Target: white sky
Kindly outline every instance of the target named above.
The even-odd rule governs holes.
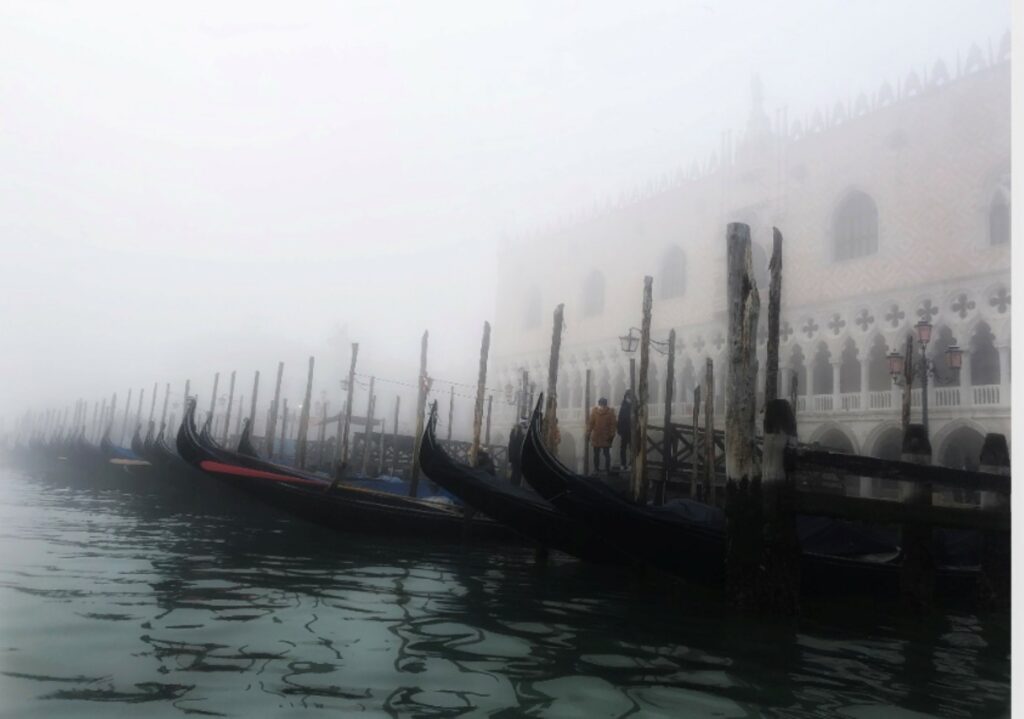
[[[361,342],[361,370],[413,380],[421,331],[431,329],[431,368],[439,376],[472,381],[481,324],[494,314],[495,243],[707,157],[723,129],[741,129],[746,119],[751,76],[761,74],[769,113],[786,104],[792,119],[923,67],[999,38],[1011,23],[1006,0],[799,0],[787,2],[283,2],[4,2],[0,5],[0,415],[10,418],[28,407],[91,399],[158,382],[209,384],[213,372],[237,369],[246,395],[254,368],[269,376],[282,358],[294,402],[302,389],[305,355],[317,354],[321,387],[343,375],[345,335]]]

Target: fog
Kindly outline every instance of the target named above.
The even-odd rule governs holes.
[[[360,342],[360,372],[415,383],[421,332],[430,329],[430,374],[458,382],[474,382],[481,325],[495,316],[496,248],[701,160],[718,146],[721,131],[741,128],[748,112],[751,78],[760,76],[768,115],[785,106],[793,117],[877,87],[881,82],[999,37],[1011,25],[1006,2],[792,2],[338,3],[61,3],[30,0],[0,6],[0,331],[0,413],[7,425],[28,408],[65,407],[80,398],[92,401],[159,383],[179,396],[187,378],[207,403],[213,374],[239,370],[236,396],[250,393],[253,370],[262,371],[261,400],[268,401],[278,360],[286,361],[284,396],[300,401],[308,355],[317,356],[316,390],[337,407],[351,340]],[[378,413],[389,414],[396,386],[382,386]]]

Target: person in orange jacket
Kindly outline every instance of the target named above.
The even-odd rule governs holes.
[[[586,433],[593,450],[595,472],[600,471],[600,458],[603,454],[605,462],[605,470],[610,471],[610,449],[616,434],[617,424],[615,411],[608,404],[607,399],[602,397],[598,400],[598,405],[592,408],[588,419]]]

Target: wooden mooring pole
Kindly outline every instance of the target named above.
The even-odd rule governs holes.
[[[770,281],[767,326],[765,381],[764,394],[766,407],[773,400],[777,399],[779,395],[779,344],[782,282],[782,250],[783,238],[781,232],[777,228],[773,228],[773,249],[769,267]]]
[[[490,446],[491,432],[491,420],[493,400],[493,394],[489,394],[488,399],[486,412],[485,433],[483,442],[485,446]]]
[[[592,375],[592,369],[588,368],[585,370],[584,389],[584,423],[587,427],[588,425],[593,400],[591,395]],[[583,472],[584,476],[590,476],[590,457],[591,453],[589,432],[584,431],[583,456]]]
[[[749,227],[742,223],[729,223],[727,233],[727,278],[728,356],[725,412],[726,528],[726,590],[729,603],[741,612],[758,609],[759,567],[762,552],[763,536],[761,479],[755,453],[756,397],[757,366],[756,341],[760,302],[751,264],[751,247]]]
[[[215,375],[212,394],[211,393],[210,407],[207,420],[211,427],[213,426],[213,419],[215,411],[219,381],[219,371]],[[152,410],[151,410],[149,419],[152,420]],[[155,393],[155,386],[154,391]]]
[[[706,361],[705,382],[703,387],[705,424],[704,431],[704,500],[714,506],[716,502],[716,449],[714,435],[715,418],[714,413],[714,368],[713,359],[709,357]]]
[[[552,453],[557,453],[557,444],[555,440],[557,428],[557,381],[561,340],[564,321],[564,304],[559,304],[554,311],[551,345],[549,359],[547,385],[547,392],[545,398],[545,409],[542,428],[542,434],[545,445]]]
[[[908,523],[901,526],[901,544],[903,551],[903,560],[901,568],[900,587],[901,598],[910,609],[920,610],[931,606],[934,595],[935,571],[935,561],[932,544],[933,534],[931,525]],[[932,457],[932,449],[924,426],[920,424],[909,424],[903,438],[901,461],[930,466]],[[925,482],[899,482],[901,503],[918,507],[928,507],[932,505],[932,485]]]
[[[132,390],[130,387],[126,400],[124,409],[121,434],[119,440],[119,445],[124,446],[126,433],[127,433],[128,421],[132,395]]]
[[[395,401],[395,405],[393,423],[393,429],[391,443],[391,449],[392,453],[391,457],[390,472],[390,476],[396,476],[396,468],[398,452],[397,436],[400,408],[401,395],[396,394]]]
[[[371,434],[374,422],[375,398],[374,391],[375,377],[371,376],[369,383],[365,430],[364,434],[363,451],[361,461],[361,472],[364,478],[367,474],[371,443]]]
[[[1011,532],[997,532],[989,531],[982,534],[981,570],[978,582],[977,598],[980,606],[987,609],[1009,609],[1011,605]],[[1010,477],[1010,456],[1006,439],[1003,434],[989,433],[985,437],[980,457],[980,471]],[[986,511],[1000,511],[1009,513],[1009,495],[983,490],[980,497],[981,510]]]
[[[355,385],[355,370],[358,356],[359,344],[354,342],[351,345],[350,366],[347,379],[347,391],[344,415],[343,419],[339,418],[338,432],[337,436],[335,470],[336,476],[340,478],[347,470],[349,462],[350,446],[350,428],[353,406],[353,400]]]
[[[668,356],[666,368],[666,376],[662,447],[662,475],[655,499],[655,505],[661,505],[665,502],[667,486],[670,478],[670,469],[673,463],[673,450],[671,421],[672,417],[672,405],[674,394],[675,353],[676,335],[675,329],[670,329],[668,341]]]
[[[904,360],[904,379],[901,412],[901,426],[905,438],[911,422],[911,402],[914,373],[914,366],[913,339],[912,335],[908,334],[905,341]]]
[[[257,369],[255,373],[251,398],[249,417],[250,434],[255,432],[255,425],[257,402],[260,377],[260,373]]]
[[[454,385],[450,385],[450,398],[447,428],[446,442],[450,446],[452,439],[452,433],[454,413],[454,406],[455,392]]]
[[[140,390],[135,418],[135,424],[137,429],[141,427],[141,414],[143,403],[145,388],[141,388]],[[187,394],[187,383],[186,385],[186,396]],[[187,403],[187,396],[186,398],[186,405]]]
[[[480,449],[484,407],[484,397],[486,390],[487,366],[490,342],[490,336],[491,328],[489,322],[485,321],[484,326],[479,359],[478,378],[474,408],[472,442],[469,455],[469,463],[471,467],[476,467]]]
[[[425,414],[427,396],[430,390],[431,382],[427,375],[428,331],[424,331],[421,341],[421,348],[420,365],[418,379],[418,390],[415,421],[415,435],[413,439],[413,452],[409,496],[417,497],[420,470],[419,455],[424,428]]]
[[[230,377],[228,398],[224,423],[224,428],[222,436],[222,443],[227,447],[230,430],[230,422],[234,401],[234,392],[236,377],[236,370],[232,370]]]
[[[633,416],[633,425],[631,451],[633,455],[632,470],[632,496],[639,504],[646,504],[648,495],[647,458],[646,444],[648,421],[649,378],[650,344],[650,331],[653,295],[653,278],[645,275],[643,289],[639,376],[637,380],[637,392],[634,397]]]
[[[759,578],[759,606],[765,612],[793,617],[799,613],[800,563],[800,546],[796,522],[796,483],[785,456],[786,448],[796,445],[796,424],[793,409],[787,400],[775,398],[768,402],[765,408],[762,464],[763,526],[763,543]]]
[[[165,396],[162,405],[160,424],[162,428],[166,427],[167,414],[169,401],[170,387],[170,383],[165,383]]]
[[[301,469],[305,469],[307,454],[309,420],[310,416],[315,359],[314,357],[310,356],[308,362],[307,384],[304,399],[300,413],[297,438],[296,466]]]
[[[693,390],[692,426],[691,429],[691,473],[690,496],[693,500],[698,498],[698,484],[701,478],[700,469],[699,432],[699,426],[701,395],[701,388],[698,384]]]
[[[281,422],[281,430],[279,448],[280,459],[283,461],[285,458],[285,444],[287,437],[287,426],[289,417],[288,410],[288,402],[287,398],[282,399]]]
[[[280,395],[284,365],[284,361],[280,361],[277,370],[274,398],[271,404],[271,409],[266,432],[266,450],[268,459],[274,457],[274,447],[277,424],[277,419],[281,409],[280,399]]]

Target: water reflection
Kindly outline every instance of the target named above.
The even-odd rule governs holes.
[[[267,716],[295,709],[439,717],[481,714],[555,716],[889,716],[897,713],[941,716],[1001,716],[1009,705],[1009,621],[954,614],[884,620],[839,605],[811,606],[799,627],[741,622],[725,616],[715,600],[660,581],[553,557],[540,567],[528,550],[456,546],[333,533],[286,517],[244,498],[182,478],[145,478],[97,487],[7,473],[0,476],[0,707],[18,716],[107,716],[110,702],[204,715]]]

